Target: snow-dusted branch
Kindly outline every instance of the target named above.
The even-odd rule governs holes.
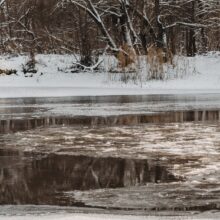
[[[176,22],[174,23],[163,27],[164,29],[168,29],[176,26],[183,26],[191,28],[207,28],[208,26],[209,25],[205,25],[197,23],[192,23],[180,22]]]
[[[91,66],[86,66],[78,62],[74,62],[73,64],[82,68],[83,71],[92,71],[92,72],[98,68],[104,60],[102,59],[101,58],[98,62]]]
[[[111,36],[108,31],[102,19],[95,6],[91,0],[66,0],[67,3],[71,3],[79,7],[84,10],[90,15],[94,22],[95,22],[102,33],[110,48],[114,51],[119,51],[118,46],[117,48],[116,44]],[[62,2],[62,3],[66,1],[63,0]]]
[[[2,6],[5,2],[7,0],[1,0],[0,3],[0,7],[2,7]]]

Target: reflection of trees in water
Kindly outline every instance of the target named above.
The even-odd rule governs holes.
[[[78,190],[86,190],[104,188],[115,188],[132,186],[137,185],[143,185],[148,182],[169,182],[175,180],[174,176],[168,172],[165,168],[160,166],[154,162],[151,163],[145,160],[135,160],[111,158],[93,158],[81,156],[69,156],[51,155],[43,159],[35,160],[30,163],[25,164],[19,163],[19,166],[13,166],[5,168],[0,168],[0,204],[62,204],[62,202],[56,197],[58,192]],[[68,205],[68,201],[65,201],[65,205]]]
[[[216,110],[208,110],[194,111],[192,110],[190,111],[163,112],[144,115],[139,114],[111,116],[87,116],[65,117],[51,117],[19,119],[14,119],[0,120],[0,133],[6,133],[10,132],[23,131],[33,129],[39,127],[46,127],[56,125],[89,125],[87,126],[94,125],[135,125],[141,123],[170,123],[168,122],[176,123],[198,121],[206,121],[210,120],[212,121],[216,121],[220,119],[220,111]]]

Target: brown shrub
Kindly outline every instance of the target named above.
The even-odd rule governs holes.
[[[136,52],[133,47],[129,46],[126,44],[125,44],[120,48],[123,50],[119,51],[119,52],[117,57],[119,62],[119,67],[123,69],[124,69],[135,63],[137,58]]]
[[[10,75],[15,74],[18,72],[16,70],[10,69],[0,69],[0,75]]]
[[[164,70],[164,66],[165,64],[169,64],[173,65],[173,55],[171,51],[170,50],[166,50],[166,52],[163,48],[159,48],[153,45],[151,47],[147,48],[147,54],[148,72],[149,79],[164,79],[165,77]]]

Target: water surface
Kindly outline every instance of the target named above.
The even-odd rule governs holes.
[[[176,215],[186,211],[193,211],[220,210],[220,121],[220,97],[216,95],[181,95],[175,96],[169,95],[157,96],[131,96],[47,98],[0,99],[0,205],[0,214],[7,212],[1,207],[10,207],[4,205],[18,205],[15,207],[35,207],[35,205],[53,207],[55,211],[60,209],[55,207],[60,206],[74,210],[86,209],[104,212],[107,210],[111,213],[118,211],[122,212],[139,213],[157,211],[175,211]]]

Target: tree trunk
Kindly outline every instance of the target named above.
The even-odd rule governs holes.
[[[196,47],[196,43],[195,30],[191,28],[191,29],[187,31],[188,33],[187,32],[188,38],[188,42],[186,42],[187,44],[187,56],[192,57],[194,57],[195,56],[197,51]],[[194,23],[195,23],[195,1],[192,1],[191,4],[191,22]]]
[[[155,12],[157,27],[158,31],[157,36],[157,47],[160,48],[164,48],[165,46],[164,38],[165,34],[165,32],[163,28],[163,26],[160,20],[160,0],[155,0]]]

